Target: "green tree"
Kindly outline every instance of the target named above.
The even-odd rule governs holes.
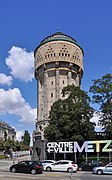
[[[73,85],[63,88],[62,94],[67,98],[63,100],[61,99],[60,99],[54,103],[52,107],[51,107],[49,124],[48,125],[45,130],[45,134],[46,138],[50,141],[53,141],[54,139],[58,141],[68,140],[68,141],[72,140],[81,141],[89,139],[93,139],[94,135],[94,124],[90,122],[90,119],[93,117],[94,109],[90,107],[89,103],[90,101],[90,99],[86,92],[82,90],[78,87],[76,87]]]
[[[101,79],[93,80],[93,86],[91,86],[89,91],[94,94],[93,95],[92,98],[93,98],[92,102],[95,103],[97,103],[99,105],[99,109],[98,111],[100,118],[99,123],[102,127],[102,129],[104,129],[108,131],[111,131],[112,133],[112,76],[111,74],[107,74],[103,76],[102,77]]]
[[[24,145],[29,146],[30,146],[30,142],[31,138],[29,133],[28,130],[25,130],[24,135],[22,137],[22,141]]]
[[[3,151],[5,148],[4,143],[1,139],[0,141],[0,151]]]

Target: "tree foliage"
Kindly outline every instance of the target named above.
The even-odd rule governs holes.
[[[30,142],[31,138],[29,133],[28,130],[25,130],[24,135],[22,137],[22,141],[24,145],[29,146],[30,146]]]
[[[95,103],[98,103],[100,105],[99,112],[100,116],[100,120],[99,122],[103,129],[107,130],[112,132],[112,76],[111,74],[107,74],[103,76],[102,77],[101,79],[93,80],[93,86],[90,87],[90,92],[93,93],[93,97],[92,95],[93,101],[91,102]]]
[[[82,90],[78,87],[76,87],[73,85],[63,88],[63,89],[62,93],[65,98],[66,95],[66,98],[64,100],[60,99],[54,103],[52,107],[51,107],[49,124],[48,125],[45,130],[45,135],[49,141],[54,140],[54,139],[58,141],[68,141],[72,140],[81,141],[88,139],[92,139],[94,136],[94,124],[90,122],[90,119],[93,117],[94,109],[90,107],[89,102],[90,104],[90,99],[86,92]]]
[[[15,140],[13,136],[12,139],[9,137],[7,139],[7,135],[4,130],[4,137],[5,135],[4,139],[1,139],[0,142],[0,150],[3,151],[4,149],[5,153],[9,153],[10,149],[12,149],[14,151],[28,150],[30,146],[30,138],[31,140],[29,132],[26,130],[25,129],[24,135],[20,138],[22,138],[22,141]]]
[[[5,148],[4,147],[4,143],[1,139],[0,142],[0,151],[4,150]]]

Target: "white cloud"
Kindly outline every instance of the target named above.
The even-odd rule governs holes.
[[[96,124],[97,125],[98,125],[99,117],[99,115],[95,112],[92,118],[91,117],[91,122],[95,122]]]
[[[96,126],[95,127],[95,131],[101,131],[101,126],[99,126],[99,118],[100,118],[98,114],[95,112],[93,118],[91,118],[91,122],[95,122]]]
[[[33,109],[25,100],[22,96],[20,90],[17,88],[13,88],[15,89],[10,89],[7,91],[3,90],[5,89],[0,89],[0,115],[8,114],[12,114],[17,116],[21,118],[20,119],[19,121],[26,124],[34,124],[34,122],[36,118],[36,108]]]
[[[0,84],[2,85],[6,85],[10,86],[11,85],[13,80],[12,76],[7,76],[3,73],[0,73]]]
[[[24,131],[16,131],[16,139],[19,141],[23,140],[20,138],[24,135]]]
[[[34,77],[34,61],[33,52],[26,52],[26,49],[21,49],[23,48],[13,46],[9,52],[9,55],[7,59],[6,57],[6,63],[10,70],[11,70],[11,74],[15,77],[14,78],[20,79],[22,81],[29,82],[27,81],[32,81],[32,80]]]

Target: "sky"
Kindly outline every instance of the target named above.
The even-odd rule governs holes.
[[[76,39],[78,43],[84,51],[84,73],[82,81],[81,89],[82,89],[88,92],[91,85],[93,85],[93,79],[97,79],[100,78],[107,73],[112,73],[112,0],[15,0],[0,0],[0,120],[4,121],[16,129],[17,135],[17,139],[20,140],[25,130],[29,131],[31,135],[35,128],[35,123],[37,111],[37,83],[34,77],[34,51],[41,41],[46,37],[57,32],[58,28],[60,28],[60,31]],[[94,116],[93,120],[96,121],[98,117]],[[95,109],[97,107],[94,105]]]

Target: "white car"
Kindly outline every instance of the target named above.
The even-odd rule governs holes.
[[[112,163],[107,164],[106,166],[100,167],[94,167],[93,169],[93,173],[96,174],[100,175],[103,174],[112,174]]]
[[[42,160],[41,162],[43,166],[43,167],[48,164],[51,164],[57,162],[54,160]]]
[[[77,164],[76,165],[73,161],[67,160],[60,160],[56,162],[51,164],[48,164],[44,166],[44,170],[49,171],[60,171],[73,172],[77,172],[78,167]]]

